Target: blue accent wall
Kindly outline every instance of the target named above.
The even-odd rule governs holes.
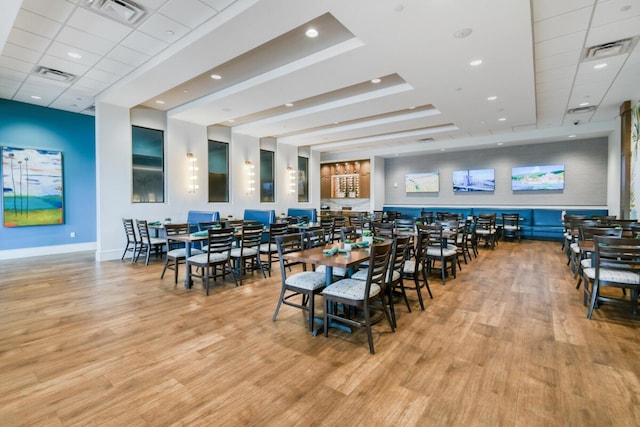
[[[76,244],[96,241],[96,174],[95,117],[0,99],[0,146],[62,151],[63,168],[64,224],[8,228],[1,225],[5,223],[0,221],[0,250],[5,250],[44,246]],[[71,232],[75,232],[75,238],[70,237]]]

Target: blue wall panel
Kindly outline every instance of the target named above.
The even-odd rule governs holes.
[[[0,146],[7,146],[23,148],[56,150],[63,152],[64,224],[39,226],[8,228],[1,226],[4,222],[0,222],[0,250],[16,249],[34,247],[96,242],[96,188],[95,117],[0,99]],[[75,232],[75,238],[70,237],[71,232]]]

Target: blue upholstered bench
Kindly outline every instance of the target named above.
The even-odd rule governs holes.
[[[188,211],[187,220],[190,226],[190,231],[193,232],[198,231],[198,224],[202,222],[214,222],[220,220],[219,212],[215,211],[192,211]]]
[[[317,221],[317,212],[315,208],[308,209],[294,208],[288,208],[288,210],[287,215],[291,217],[301,217],[306,216],[308,221],[315,222]]]

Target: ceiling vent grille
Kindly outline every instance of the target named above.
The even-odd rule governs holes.
[[[127,24],[132,25],[138,22],[144,15],[145,11],[142,7],[131,1],[127,0],[84,0],[83,2],[85,7],[98,12],[108,17]]]
[[[60,82],[71,82],[77,78],[77,76],[73,74],[50,68],[41,66],[37,66],[33,73],[42,77]]]
[[[597,106],[586,106],[584,107],[579,107],[567,110],[568,115],[569,114],[575,114],[586,113],[595,111],[596,107]]]
[[[584,50],[583,59],[584,61],[597,60],[608,57],[623,54],[630,52],[637,41],[637,38],[628,38],[606,43],[590,47]]]
[[[425,138],[419,139],[416,141],[422,143],[427,142],[431,142],[435,141],[435,139],[431,137],[427,137]]]

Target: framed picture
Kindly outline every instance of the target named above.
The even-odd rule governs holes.
[[[408,193],[433,192],[439,192],[439,172],[428,172],[426,173],[410,173],[405,175],[405,191]]]
[[[512,168],[512,190],[517,191],[559,190],[564,190],[564,184],[565,172],[564,165],[561,164],[557,165],[546,165],[536,166],[516,167]]]
[[[13,227],[43,225],[64,224],[63,199],[63,172],[62,153],[58,151],[6,147],[2,147],[3,216],[4,227]]]
[[[494,169],[478,169],[472,170],[453,171],[453,192],[476,192],[480,191],[485,192],[491,192],[495,191],[495,173]]]

